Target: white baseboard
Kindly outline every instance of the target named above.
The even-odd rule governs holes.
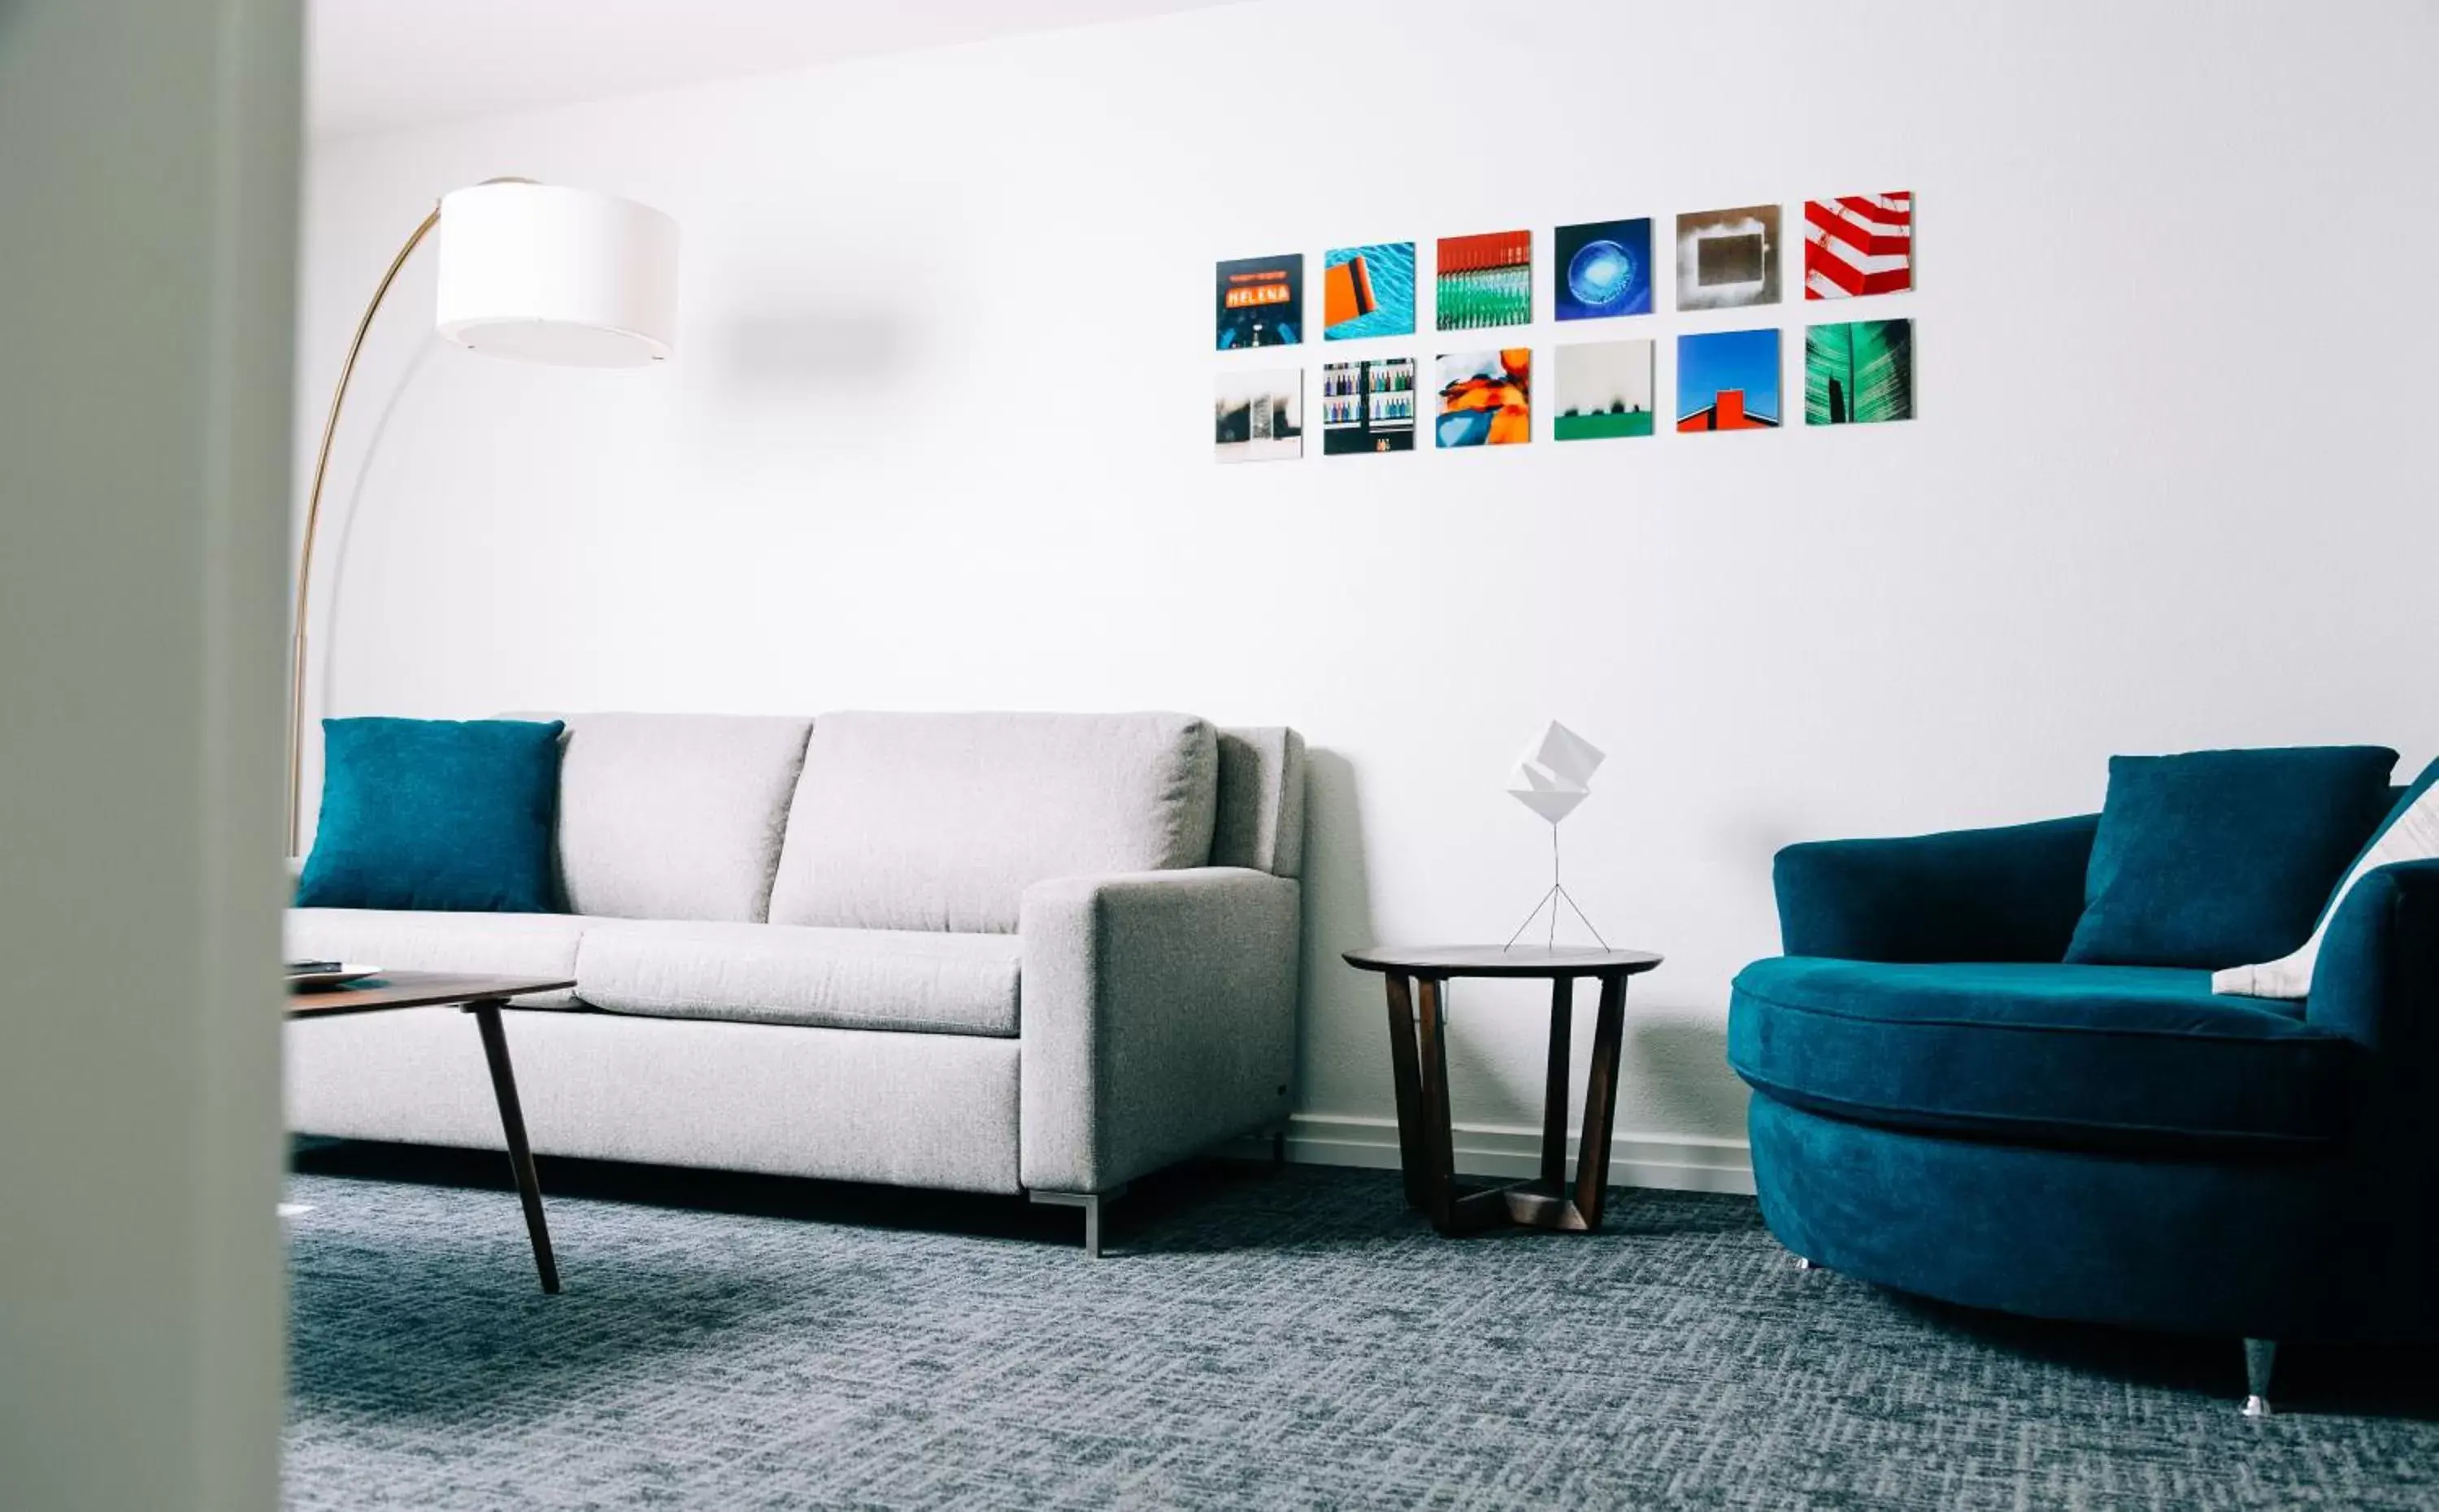
[[[1618,1135],[1611,1144],[1611,1177],[1615,1185],[1751,1195],[1754,1190],[1749,1146],[1745,1140],[1697,1136]],[[1388,1118],[1296,1114],[1289,1121],[1286,1158],[1298,1163],[1394,1169],[1401,1165],[1396,1121]],[[1462,1175],[1519,1180],[1538,1173],[1541,1134],[1540,1129],[1459,1123],[1453,1129],[1455,1166]],[[1267,1141],[1250,1138],[1223,1147],[1222,1154],[1267,1159]]]

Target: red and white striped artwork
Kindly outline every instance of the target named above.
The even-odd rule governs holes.
[[[1806,298],[1812,300],[1879,294],[1905,291],[1912,287],[1912,197],[1908,191],[1809,201],[1806,205],[1805,246]]]

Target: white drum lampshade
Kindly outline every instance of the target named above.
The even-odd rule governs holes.
[[[678,228],[671,217],[635,202],[566,187],[504,180],[452,191],[441,200],[436,323],[443,337],[488,355],[559,365],[601,367],[641,365],[668,357],[675,329]]]

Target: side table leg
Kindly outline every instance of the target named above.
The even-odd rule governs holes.
[[[466,1004],[466,1010],[474,1017],[483,1044],[501,1117],[508,1152],[543,1292],[557,1295],[561,1289],[534,1165],[500,1016],[501,1001],[496,1000]]]
[[[1443,1008],[1444,982],[1427,977],[1419,980],[1420,1014],[1419,1054],[1422,1100],[1422,1137],[1427,1201],[1424,1207],[1435,1228],[1446,1234],[1454,1232],[1454,1182],[1451,1123]]]
[[[1428,1208],[1423,1115],[1415,1023],[1408,978],[1398,972],[1384,975],[1391,1039],[1393,1078],[1405,1194],[1410,1206],[1418,1209]]]
[[[1572,1016],[1574,978],[1559,976],[1554,979],[1550,1020],[1540,1180],[1551,1187],[1553,1194],[1563,1196],[1566,1179]]]
[[[1597,1022],[1593,1044],[1575,1199],[1587,1231],[1596,1231],[1601,1223],[1613,1133],[1617,1072],[1621,1047],[1626,983],[1624,975],[1611,975],[1602,979]]]

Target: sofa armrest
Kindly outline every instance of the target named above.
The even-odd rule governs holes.
[[[1300,946],[1300,887],[1296,881],[1250,869],[1215,867],[1045,881],[1026,888],[1021,903],[1021,1181],[1029,1189],[1101,1192],[1228,1138],[1285,1118],[1294,1057]]]
[[[1872,961],[2061,961],[2084,906],[2084,884],[2098,818],[2082,816],[2011,827],[1961,830],[1914,837],[1819,842],[1789,845],[1776,853],[1773,873],[1785,954]]]
[[[2355,883],[2331,919],[2315,962],[2305,1015],[2309,1023],[2344,1035],[2374,1049],[2411,1059],[2439,1055],[2439,859],[2389,864],[2365,874]],[[2439,1094],[2439,1078],[2429,1089]]]

